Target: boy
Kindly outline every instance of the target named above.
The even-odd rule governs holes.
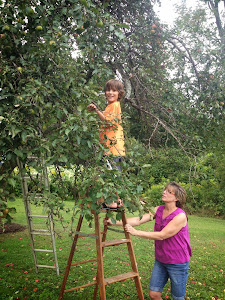
[[[108,104],[104,111],[100,111],[94,103],[88,104],[88,110],[96,112],[100,120],[105,121],[105,124],[101,126],[100,133],[100,141],[103,145],[105,149],[105,155],[112,154],[119,157],[114,158],[114,163],[121,161],[121,157],[125,156],[124,136],[123,132],[123,128],[121,124],[121,110],[120,101],[124,95],[124,88],[122,83],[118,80],[111,79],[107,82],[104,89],[106,98],[108,102]],[[119,204],[113,202],[107,207],[113,208],[117,208]],[[109,169],[112,169],[114,167],[108,162]]]

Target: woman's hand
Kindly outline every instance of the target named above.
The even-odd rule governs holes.
[[[110,219],[106,217],[105,219],[104,217],[103,224],[105,225],[109,225],[109,226],[113,225],[113,224]]]
[[[137,231],[137,230],[132,227],[131,225],[127,224],[125,226],[126,233],[127,232],[133,235],[136,235]]]

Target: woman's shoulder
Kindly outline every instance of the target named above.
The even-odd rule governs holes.
[[[160,211],[164,209],[165,206],[164,205],[160,205],[155,208],[157,212],[158,209],[159,211],[160,209]]]
[[[162,214],[164,207],[164,205],[160,205],[160,206],[155,207],[155,214]]]
[[[178,207],[177,208],[175,211],[176,214],[178,214],[182,213],[186,215],[185,211],[182,209]]]

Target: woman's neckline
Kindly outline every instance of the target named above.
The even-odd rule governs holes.
[[[170,215],[175,212],[178,208],[179,207],[177,207],[167,215],[164,217],[163,216],[164,211],[165,209],[165,205],[162,212],[162,219],[164,220],[165,219]]]

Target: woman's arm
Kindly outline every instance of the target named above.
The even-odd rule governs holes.
[[[142,215],[144,216],[140,219],[139,217],[132,217],[127,219],[127,224],[131,225],[132,226],[137,226],[145,223],[149,221],[153,220],[153,214],[149,212],[149,213]],[[106,225],[107,224],[113,226],[123,226],[122,220],[118,221],[117,220],[115,224],[112,223],[110,219],[104,219],[103,223]]]
[[[169,222],[161,231],[157,232],[148,232],[134,229],[129,222],[125,227],[126,231],[135,236],[137,236],[148,239],[155,240],[163,240],[173,236],[179,232],[187,223],[187,219],[185,214],[184,213],[180,213]]]

